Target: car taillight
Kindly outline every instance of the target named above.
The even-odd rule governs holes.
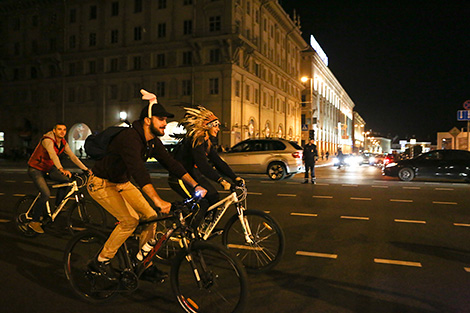
[[[296,152],[292,153],[292,156],[295,158],[302,158],[302,152]]]

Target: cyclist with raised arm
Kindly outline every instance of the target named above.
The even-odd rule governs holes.
[[[54,181],[61,183],[68,182],[72,172],[64,169],[60,161],[59,156],[64,152],[70,157],[71,161],[81,169],[85,171],[91,172],[86,165],[84,165],[72,151],[65,139],[67,128],[64,123],[59,122],[55,124],[54,128],[50,131],[43,135],[40,141],[36,147],[28,162],[28,174],[32,179],[35,185],[39,190],[41,194],[33,209],[32,220],[28,225],[33,231],[40,234],[44,233],[41,223],[41,218],[44,214],[46,209],[46,202],[50,199],[51,193],[45,179],[46,177]],[[66,195],[68,187],[63,187],[58,189],[55,202],[57,206]]]
[[[205,214],[208,207],[219,200],[219,194],[214,186],[210,183],[208,179],[218,183],[226,190],[230,190],[231,184],[226,181],[222,175],[229,177],[235,183],[240,184],[244,184],[243,178],[237,176],[226,162],[222,160],[218,154],[216,146],[217,140],[217,135],[220,129],[220,123],[218,118],[209,110],[200,106],[197,108],[185,108],[186,114],[180,123],[187,131],[185,138],[182,141],[174,150],[174,156],[177,161],[181,162],[190,175],[195,178],[197,182],[207,190],[206,201],[200,201],[201,208],[196,215],[194,219],[193,225],[197,227]],[[184,198],[190,197],[193,192],[191,187],[173,175],[169,175],[169,186]]]
[[[131,183],[131,177],[162,213],[169,213],[171,204],[160,197],[152,184],[150,176],[145,166],[145,161],[150,157],[154,157],[171,173],[198,191],[204,196],[206,192],[168,152],[158,137],[164,135],[164,131],[167,124],[167,119],[175,116],[166,111],[164,107],[156,101],[156,96],[142,89],[143,100],[149,100],[149,104],[141,112],[139,120],[133,122],[131,127],[122,131],[112,139],[107,148],[106,156],[97,162],[93,168],[94,176],[89,180],[87,188],[91,196],[120,222],[112,232],[98,256],[89,262],[90,270],[100,273],[110,281],[117,281],[117,276],[110,266],[110,261],[115,255],[120,247],[135,230],[140,220],[150,219],[156,216],[156,212],[150,205],[136,186]],[[151,224],[140,236],[139,249],[155,235],[155,224]],[[153,281],[161,278],[161,272],[153,266],[144,273],[142,278]]]

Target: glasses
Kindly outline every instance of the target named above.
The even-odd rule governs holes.
[[[209,129],[210,128],[215,127],[220,127],[221,123],[217,120],[214,121],[208,124]]]

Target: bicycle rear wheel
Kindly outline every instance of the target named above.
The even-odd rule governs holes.
[[[106,226],[106,214],[105,210],[94,201],[86,200],[82,200],[79,202],[74,204],[70,210],[67,219],[67,224],[68,228],[73,235],[78,231],[82,231],[90,227],[95,228],[102,228]]]
[[[285,241],[284,233],[276,220],[266,213],[258,210],[245,210],[244,216],[251,230],[251,243],[247,242],[243,228],[238,215],[237,214],[231,217],[224,228],[222,239],[223,244],[231,250],[242,262],[248,272],[259,273],[267,271],[279,263],[284,253]]]
[[[223,247],[204,241],[197,241],[192,243],[189,252],[185,250],[181,251],[175,258],[171,271],[170,277],[173,290],[177,298],[178,302],[186,312],[192,313],[197,312],[209,312],[213,313],[222,312],[243,312],[246,304],[248,291],[246,271],[240,261],[231,255],[229,251]]]
[[[66,247],[64,255],[64,268],[66,276],[74,292],[81,298],[89,302],[96,303],[102,302],[110,299],[115,295],[118,288],[118,284],[110,282],[104,278],[91,272],[88,268],[88,262],[96,257],[101,250],[107,238],[104,234],[96,231],[85,231],[79,233],[70,240]]]
[[[32,220],[26,216],[26,214],[32,205],[36,197],[32,195],[26,195],[20,199],[17,203],[15,207],[15,225],[18,231],[22,234],[28,237],[34,237],[38,235],[38,234],[28,227],[28,223]]]

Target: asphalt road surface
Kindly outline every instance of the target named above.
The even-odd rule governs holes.
[[[277,182],[270,181],[265,175],[245,175],[249,192],[248,208],[267,211],[279,221],[285,233],[287,246],[282,262],[269,273],[249,276],[250,290],[248,312],[470,312],[470,220],[468,196],[470,185],[458,182],[416,181],[404,183],[395,179],[381,176],[380,170],[371,166],[351,167],[340,170],[330,166],[317,167],[317,185],[301,184],[303,177],[298,175],[291,179]],[[0,173],[0,306],[2,312],[182,312],[172,294],[169,281],[154,285],[143,281],[138,291],[102,305],[93,305],[83,302],[74,295],[65,278],[62,261],[64,247],[70,237],[58,223],[44,235],[32,239],[23,237],[16,232],[12,222],[14,204],[22,195],[34,192],[34,186],[24,170],[17,167],[1,166]],[[165,174],[153,172],[152,177],[159,193],[167,200],[178,200],[177,196],[168,188]]]

